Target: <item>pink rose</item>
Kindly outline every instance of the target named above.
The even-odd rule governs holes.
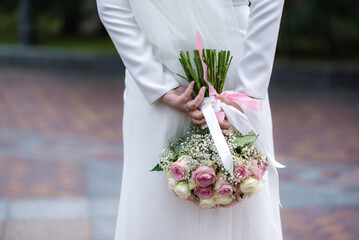
[[[199,201],[197,197],[195,195],[191,194],[186,200],[191,202],[197,205],[199,205]]]
[[[235,196],[238,202],[240,202],[246,199],[248,196],[240,190],[240,189],[239,185],[234,191],[235,191],[233,195]]]
[[[250,174],[250,172],[248,166],[244,165],[236,164],[235,167],[234,171],[234,175],[237,181],[239,182],[247,178]]]
[[[240,190],[236,192],[235,191],[234,195],[239,202],[240,202],[246,199],[247,197],[247,195],[240,191]]]
[[[212,190],[210,188],[206,187],[202,187],[198,186],[194,191],[194,194],[198,196],[199,198],[203,198],[204,199],[209,198],[212,194]]]
[[[226,180],[222,177],[220,177],[217,181],[214,188],[215,189],[218,196],[225,196],[229,195],[233,193],[233,186]]]
[[[188,174],[189,170],[189,167],[187,163],[187,156],[181,156],[176,162],[172,163],[171,168],[171,174],[175,180],[180,181],[178,180],[183,180],[184,176]]]
[[[215,170],[213,166],[209,167],[209,166],[202,165],[198,167],[197,168],[192,174],[192,177],[197,184],[202,187],[205,187],[215,182],[216,181],[216,177]]]
[[[265,173],[266,167],[265,163],[260,163],[258,160],[254,159],[252,159],[250,164],[249,169],[258,180],[261,180],[263,176]]]

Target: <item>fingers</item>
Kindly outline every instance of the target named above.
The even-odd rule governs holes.
[[[181,96],[183,97],[185,102],[187,102],[191,97],[193,91],[194,85],[194,81],[192,81],[184,92]]]
[[[232,129],[231,128],[232,126],[228,120],[224,120],[223,122],[219,122],[221,129],[226,130]],[[192,118],[192,120],[195,124],[200,125],[202,125],[206,123],[206,119],[205,118],[199,119]]]
[[[204,118],[204,116],[202,112],[202,111],[196,109],[196,110],[191,111],[187,113],[189,116],[197,120],[200,120]]]
[[[192,119],[193,123],[194,123],[198,125],[202,125],[206,123],[206,121],[202,112],[202,111],[196,109],[196,110],[191,111],[187,113],[191,118],[192,116]]]
[[[227,105],[233,106],[234,107],[243,113],[244,113],[243,109],[236,103],[228,99],[224,96],[221,96],[220,95],[216,96],[217,100],[218,98],[219,100]]]
[[[206,123],[206,122],[205,118],[204,118],[200,120],[199,120],[192,118],[193,123],[197,124],[198,125],[202,125]]]
[[[203,114],[202,112],[198,110],[194,110],[187,113],[191,118],[192,116],[192,120],[195,124],[200,125],[202,125],[206,123],[206,119],[205,119]],[[230,122],[226,119],[223,121],[218,123],[220,124],[221,129],[225,130],[229,130],[232,126]]]
[[[217,98],[215,99],[219,99],[219,100],[227,105],[232,105],[233,102],[228,99],[224,96],[219,95],[215,97]]]
[[[202,112],[198,110],[194,110],[187,113],[191,118],[192,116],[192,120],[195,124],[200,125],[202,125],[206,123],[206,119],[205,119],[203,114]],[[218,123],[220,124],[221,129],[225,130],[229,130],[232,126],[230,122],[226,119],[223,121]]]
[[[187,102],[187,105],[188,109],[193,110],[198,109],[200,106],[204,98],[205,93],[206,89],[205,87],[202,87],[199,92],[197,96],[192,100]]]
[[[225,121],[219,122],[221,129],[222,129],[226,130],[231,128],[231,123],[227,120],[223,120]]]
[[[183,92],[185,92],[187,88],[182,86],[177,86],[179,87],[175,88],[175,91],[179,97],[180,96],[183,94],[185,93]]]

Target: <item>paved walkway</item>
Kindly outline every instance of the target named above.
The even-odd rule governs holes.
[[[51,70],[43,70],[0,67],[0,240],[64,240],[113,240],[121,178],[122,155],[121,126],[123,85],[121,76],[108,76],[85,73],[63,72]],[[359,239],[359,164],[359,125],[359,97],[353,89],[336,89],[335,98],[329,90],[313,90],[304,88],[283,89],[277,85],[270,88],[274,123],[277,158],[289,167],[280,171],[282,203],[284,207],[282,213],[285,240],[300,240],[304,239],[323,240],[350,240]]]

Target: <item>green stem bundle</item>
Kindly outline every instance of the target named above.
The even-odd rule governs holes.
[[[233,56],[230,56],[230,51],[226,51],[222,50],[217,53],[216,50],[210,49],[203,49],[202,56],[203,56],[203,60],[207,66],[207,79],[220,95],[221,91],[222,92],[227,73],[232,60]],[[206,91],[205,96],[209,96],[208,86],[204,79],[204,74],[199,52],[198,50],[194,50],[194,55],[193,57],[194,65],[192,65],[191,59],[190,55],[188,51],[181,51],[179,60],[185,72],[186,76],[178,74],[177,75],[185,79],[189,82],[195,81],[194,94],[197,95],[201,87],[206,86]]]

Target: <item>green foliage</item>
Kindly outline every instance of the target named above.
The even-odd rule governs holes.
[[[359,49],[359,1],[351,0],[346,1],[328,0],[292,0],[290,1],[285,1],[277,49],[277,55],[286,58],[326,58],[345,59],[349,58],[358,59],[357,53]],[[74,42],[80,42],[84,39],[100,39],[102,45],[103,39],[107,38],[108,49],[113,47],[110,39],[98,20],[96,4],[95,0],[73,0],[69,1],[47,0],[33,0],[34,6],[34,12],[36,27],[36,34],[40,45],[64,42],[64,45],[70,45]],[[0,43],[15,43],[18,29],[18,8],[19,0],[0,0]],[[95,30],[90,30],[91,34],[84,33],[84,25],[94,26]],[[73,40],[76,38],[82,39],[81,41]]]
[[[303,0],[293,0],[285,2],[278,44],[278,55],[288,57],[299,58],[297,57],[314,58],[357,58],[356,54],[359,49],[358,43],[359,39],[359,2],[352,0],[346,2],[331,0],[319,0],[315,1]]]
[[[13,11],[6,13],[0,11],[0,43],[5,43],[14,42],[16,38],[17,34],[17,26],[16,28],[18,21],[18,13],[15,11]]]
[[[163,171],[164,170],[159,163],[150,171]]]
[[[37,43],[41,45],[55,40],[62,39],[64,40],[70,37],[76,37],[80,38],[85,36],[89,38],[93,38],[104,37],[104,30],[98,18],[96,3],[96,1],[90,0],[74,0],[68,1],[46,0],[33,0],[33,13]],[[1,0],[0,9],[0,43],[15,43],[18,34],[19,0]]]
[[[236,146],[236,148],[240,147],[244,147],[245,145],[253,143],[258,137],[258,135],[244,135],[246,136],[237,137],[234,142],[234,143]]]
[[[48,14],[41,14],[43,15],[39,15],[36,19],[36,28],[38,35],[38,41],[41,42],[45,42],[51,39],[53,39],[60,35],[62,31],[63,25],[63,24],[62,20],[58,17]]]

